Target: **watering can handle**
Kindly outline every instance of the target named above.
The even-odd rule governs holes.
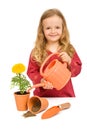
[[[59,53],[53,53],[51,54],[46,58],[41,66],[40,71],[40,73],[43,77],[44,75],[43,70],[44,66],[49,59],[54,55],[59,55]],[[65,67],[67,67],[67,63],[65,61],[64,63]]]
[[[51,54],[46,58],[41,66],[40,70],[40,74],[43,76],[44,76],[43,71],[44,66],[49,59],[54,55],[58,55],[60,53],[53,53]]]

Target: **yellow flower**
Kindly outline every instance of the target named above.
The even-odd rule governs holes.
[[[21,73],[25,71],[25,66],[21,63],[17,63],[19,64],[15,64],[12,68],[12,72],[15,73]]]

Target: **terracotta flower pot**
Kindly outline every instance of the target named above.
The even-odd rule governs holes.
[[[30,93],[27,93],[22,95],[18,92],[15,92],[14,95],[16,104],[17,110],[21,111],[25,111],[28,110],[28,103],[30,95]]]
[[[30,98],[29,101],[28,106],[30,111],[34,114],[36,114],[44,110],[48,107],[49,104],[47,99],[45,98],[43,98],[38,96],[34,96]]]

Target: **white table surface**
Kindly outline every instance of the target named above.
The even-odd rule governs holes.
[[[40,130],[45,130],[50,129],[55,130],[53,129],[60,130],[75,130],[80,128],[82,130],[86,130],[87,124],[87,107],[85,103],[86,101],[84,99],[80,98],[47,98],[48,102],[49,100],[49,104],[48,108],[52,107],[52,106],[61,104],[62,103],[69,102],[71,103],[71,107],[70,108],[60,112],[60,113],[51,118],[42,120],[41,117],[41,116],[44,111],[41,112],[36,115],[37,116],[25,118],[22,116],[24,112],[17,111],[14,99],[13,93],[9,92],[8,91],[7,97],[5,97],[5,99],[3,94],[2,99],[3,99],[1,103],[2,103],[0,110],[0,121],[1,119],[0,127],[4,129],[1,130],[6,130],[6,128],[10,130],[16,130],[20,129],[20,130],[24,129],[29,130],[35,130],[33,129]]]
[[[6,75],[1,76],[0,87],[0,122],[1,120],[0,126],[0,130],[7,130],[5,129],[12,130],[19,130],[17,129],[24,130],[46,130],[50,129],[54,130],[77,130],[81,129],[82,130],[87,130],[87,92],[87,75],[85,69],[81,72],[83,73],[76,78],[73,79],[73,81],[74,89],[76,94],[76,98],[46,98],[49,100],[49,104],[48,108],[53,106],[54,105],[58,105],[65,102],[69,102],[71,103],[71,107],[68,109],[60,112],[60,113],[53,117],[49,119],[43,120],[41,118],[42,112],[38,114],[34,117],[25,118],[22,116],[24,112],[21,112],[17,111],[13,94],[14,90],[14,89],[11,90],[9,86],[11,77],[10,73],[9,75],[10,67],[9,70],[7,68],[6,74],[8,74],[7,79],[6,76],[4,81],[4,76]],[[32,97],[32,93],[31,91],[31,95]],[[15,89],[17,90],[16,87]]]
[[[78,76],[78,77],[73,79],[74,89],[76,94],[76,98],[47,98],[49,102],[49,104],[48,108],[53,106],[54,105],[58,105],[65,102],[69,102],[71,103],[71,107],[68,109],[60,112],[60,113],[53,117],[49,119],[43,120],[41,118],[42,112],[38,114],[34,117],[25,118],[22,116],[24,112],[21,112],[17,111],[13,94],[14,90],[14,89],[11,90],[9,86],[11,77],[8,72],[11,70],[6,69],[8,74],[7,79],[6,77],[4,82],[4,76],[5,75],[1,76],[0,89],[0,122],[1,120],[0,126],[0,130],[6,130],[6,128],[9,130],[35,130],[49,130],[47,129],[56,130],[79,130],[79,129],[83,130],[87,130],[87,93],[87,76],[86,71],[82,71],[82,75]],[[31,95],[32,97],[32,93],[31,91]],[[15,89],[17,90],[16,87]]]

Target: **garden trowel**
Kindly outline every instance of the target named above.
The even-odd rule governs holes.
[[[50,108],[42,114],[41,118],[44,119],[50,118],[55,115],[59,113],[61,111],[65,109],[66,109],[70,108],[71,104],[67,102],[68,103],[64,103],[57,106],[54,106]]]

